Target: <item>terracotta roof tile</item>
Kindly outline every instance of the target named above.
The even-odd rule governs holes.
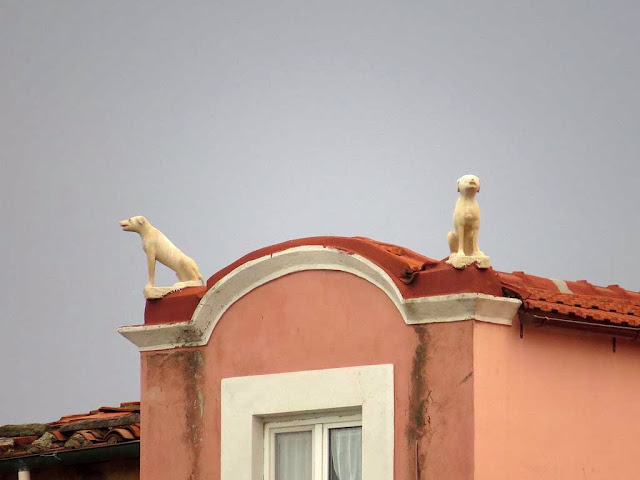
[[[208,279],[206,288],[210,288],[219,280],[239,266],[252,260],[295,247],[306,246],[321,246],[333,248],[344,251],[348,253],[361,255],[384,269],[401,289],[406,284],[407,277],[412,274],[438,265],[442,262],[424,256],[409,249],[363,237],[346,237],[328,236],[326,237],[312,237],[293,240],[270,246],[251,252],[218,272]]]
[[[121,428],[119,427],[111,429],[107,435],[107,441],[111,437],[119,438],[118,442],[127,439],[131,440],[136,438],[136,434],[127,428]],[[139,436],[139,430],[138,432],[138,438]]]
[[[140,412],[140,403],[138,402],[133,403],[132,401],[128,403],[124,403],[119,407],[100,407],[98,410],[101,412]]]
[[[493,268],[482,270],[474,266],[461,270],[457,270],[443,260],[436,260],[422,255],[406,248],[362,237],[312,237],[294,240],[259,249],[244,256],[216,273],[208,279],[206,287],[194,287],[169,294],[159,300],[147,300],[144,319],[145,324],[159,324],[189,322],[199,302],[209,289],[231,272],[247,262],[295,247],[308,246],[321,246],[341,250],[349,254],[360,255],[378,266],[388,274],[404,298],[411,298],[456,293],[468,293],[475,292],[501,296],[501,284]]]
[[[522,310],[555,313],[594,323],[627,325],[640,327],[640,293],[626,290],[616,285],[605,287],[593,285],[585,281],[562,281],[531,275],[518,271],[511,273],[497,272],[491,268],[480,269],[473,265],[459,271],[442,260],[434,260],[402,247],[362,237],[339,237],[329,236],[297,239],[263,248],[248,254],[218,272],[208,279],[206,287],[196,287],[171,293],[161,299],[147,301],[145,312],[145,324],[154,324],[188,322],[200,300],[210,288],[234,270],[247,262],[295,247],[308,246],[323,246],[362,256],[378,266],[387,273],[405,299],[460,293],[480,293],[498,296],[506,295],[519,297],[523,302]]]
[[[136,413],[134,412],[126,411],[104,412],[98,410],[82,415],[75,415],[61,418],[58,422],[52,422],[52,425],[65,425],[73,423],[80,422],[87,420],[114,419],[114,418],[127,417]]]
[[[615,285],[604,287],[591,284],[583,280],[562,282],[567,286],[560,289],[557,281],[525,274],[521,272],[515,272],[511,274],[503,273],[498,274],[505,289],[523,300],[523,308],[527,310],[558,314],[586,322],[636,327],[640,327],[640,293],[629,291]]]
[[[68,415],[64,416],[57,421],[45,424],[48,431],[40,436],[32,435],[0,438],[0,458],[14,457],[23,455],[56,452],[83,447],[103,445],[116,442],[108,440],[117,435],[117,442],[140,440],[139,412],[140,408],[140,402],[126,402],[117,407],[102,407],[89,413]],[[0,427],[0,431],[20,431],[20,426]]]
[[[0,438],[0,453],[5,452],[14,447],[15,446],[15,442],[10,438]]]
[[[38,439],[40,437],[34,436],[24,436],[20,437],[14,437],[12,438],[14,442],[15,445],[28,445],[32,443]]]
[[[58,441],[65,441],[68,439],[68,435],[66,435],[58,430],[53,429],[50,433],[53,434]]]

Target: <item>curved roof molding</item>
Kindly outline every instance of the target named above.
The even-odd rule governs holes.
[[[120,333],[139,347],[140,351],[162,350],[181,347],[199,346],[207,344],[219,320],[229,307],[252,290],[270,281],[295,272],[310,270],[324,270],[341,271],[355,275],[375,285],[385,292],[398,309],[407,324],[414,324],[471,320],[469,319],[509,325],[521,304],[521,300],[478,293],[462,293],[405,299],[394,281],[385,270],[365,257],[336,248],[319,245],[305,245],[278,251],[246,262],[238,266],[215,283],[205,294],[196,308],[190,321],[178,323],[121,327]]]

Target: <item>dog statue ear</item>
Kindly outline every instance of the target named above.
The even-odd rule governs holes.
[[[457,184],[457,191],[459,194],[460,190],[460,180],[462,179],[458,179]]]
[[[143,225],[145,222],[147,220],[143,217],[141,216],[136,219],[136,220],[139,225]]]

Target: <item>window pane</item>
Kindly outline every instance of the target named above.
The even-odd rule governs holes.
[[[329,430],[330,462],[330,480],[362,480],[362,427],[357,427],[337,428]]]
[[[308,431],[299,432],[279,433],[275,435],[275,476],[276,480],[312,480],[312,433]]]

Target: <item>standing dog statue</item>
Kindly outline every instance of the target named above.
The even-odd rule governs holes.
[[[456,203],[453,216],[454,230],[449,232],[447,236],[451,254],[447,262],[457,268],[464,268],[472,263],[476,262],[479,268],[488,268],[490,260],[478,247],[478,233],[480,225],[480,213],[478,204],[475,197],[480,190],[480,179],[474,175],[465,175],[458,180],[458,191],[460,195]]]
[[[161,232],[150,224],[144,216],[136,216],[120,222],[123,231],[136,232],[141,236],[143,249],[147,257],[147,261],[149,280],[144,289],[145,298],[160,298],[168,293],[190,286],[199,286],[202,282],[204,286],[204,281],[194,260],[183,253]],[[154,287],[156,260],[173,270],[177,275],[179,282],[170,287]]]

